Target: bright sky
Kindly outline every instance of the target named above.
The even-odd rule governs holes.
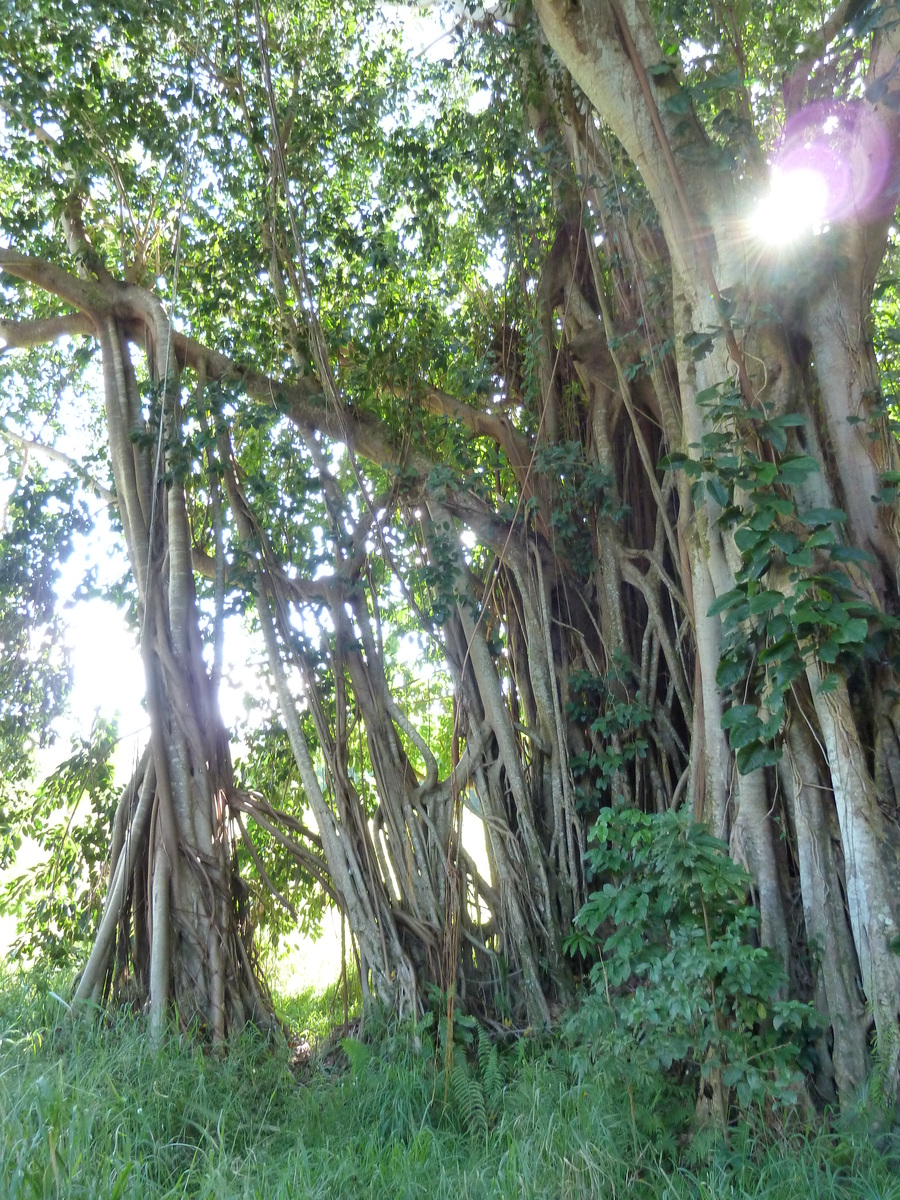
[[[66,718],[59,723],[58,759],[65,756],[69,735],[79,733],[85,737],[97,713],[106,719],[116,718],[122,742],[116,760],[117,774],[128,770],[148,737],[148,722],[144,704],[144,673],[134,631],[129,628],[124,611],[105,599],[72,600],[86,570],[94,565],[100,576],[114,578],[125,572],[124,556],[107,529],[79,540],[78,548],[63,568],[57,590],[63,608],[71,657],[73,684]],[[227,728],[234,728],[246,715],[245,695],[252,694],[256,711],[265,705],[253,666],[262,650],[247,633],[240,618],[226,618],[225,658],[219,705]]]

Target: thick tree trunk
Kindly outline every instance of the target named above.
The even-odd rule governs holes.
[[[76,991],[76,1002],[96,1002],[113,991],[149,1007],[152,1034],[160,1036],[173,1008],[182,1027],[194,1026],[217,1042],[249,1022],[271,1026],[272,1012],[252,966],[250,936],[239,911],[240,884],[235,873],[229,811],[234,789],[227,739],[202,654],[191,561],[191,540],[182,481],[176,467],[181,439],[180,388],[168,344],[168,327],[162,312],[142,295],[139,305],[147,311],[152,374],[160,383],[160,413],[149,427],[142,410],[127,338],[115,315],[105,319],[101,332],[109,445],[119,509],[136,586],[151,733],[149,748],[117,811],[109,892],[95,944]]]
[[[647,70],[663,58],[649,10],[642,0],[589,1],[574,8],[560,0],[535,0],[542,26],[553,48],[640,172],[659,217],[673,273],[674,327],[682,420],[669,448],[691,452],[715,427],[696,400],[699,393],[734,378],[748,408],[762,402],[770,415],[799,413],[807,421],[787,449],[814,455],[821,473],[796,490],[797,506],[842,506],[849,545],[873,555],[870,571],[846,574],[860,598],[891,614],[897,611],[898,518],[894,507],[878,504],[883,472],[897,470],[897,442],[886,426],[867,319],[872,287],[884,249],[886,216],[896,202],[896,178],[868,223],[859,215],[831,234],[835,257],[794,280],[779,279],[777,295],[740,228],[752,198],[737,178],[702,164],[708,139],[690,109],[669,102],[681,87],[675,74]],[[721,653],[721,618],[707,616],[711,603],[733,589],[742,561],[729,532],[719,525],[721,510],[710,495],[697,493],[691,511],[684,491],[677,525],[683,543],[679,563],[696,645],[690,786],[695,806],[753,872],[764,940],[791,973],[800,939],[810,945],[811,989],[830,1021],[830,1035],[822,1041],[824,1089],[850,1095],[868,1070],[865,1003],[873,1013],[889,1091],[897,1089],[898,1002],[897,909],[898,854],[896,740],[890,712],[897,681],[885,665],[869,675],[858,702],[852,664],[838,666],[834,691],[822,691],[822,674],[807,645],[808,699],[788,694],[783,765],[739,777],[721,723],[727,702],[715,679]],[[895,62],[897,30],[887,24],[875,36],[869,68],[873,79]],[[796,862],[805,920],[801,931],[791,928],[789,860]],[[714,330],[718,338],[698,363],[686,349],[685,337]],[[871,107],[897,154],[898,118],[887,106]],[[744,342],[739,347],[718,297],[736,297]],[[778,814],[782,803],[792,843],[788,860],[779,851]],[[760,316],[774,302],[786,317],[786,336]],[[790,339],[811,349],[803,372],[791,358]],[[793,585],[774,570],[761,586],[788,591]]]

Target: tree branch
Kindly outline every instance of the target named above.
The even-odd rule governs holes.
[[[10,249],[0,248],[0,269],[20,280],[30,283],[64,300],[82,312],[92,316],[96,327],[96,318],[107,313],[110,307],[108,290],[94,281],[80,280],[54,264],[42,259],[20,253]]]
[[[812,35],[812,44],[807,53],[800,57],[791,72],[785,77],[782,88],[786,117],[790,117],[802,107],[806,99],[806,90],[811,72],[821,59],[837,36],[850,25],[859,12],[864,8],[867,0],[840,0],[831,14],[824,20],[820,29]]]
[[[30,348],[55,341],[64,336],[74,336],[93,335],[95,331],[94,323],[86,313],[74,312],[48,318],[18,321],[0,318],[0,337],[7,343],[0,354],[10,349]]]
[[[278,380],[254,368],[241,365],[227,355],[171,329],[171,348],[179,367],[204,373],[208,381],[237,383],[250,399],[277,407],[302,430],[312,429],[346,445],[376,466],[404,467],[426,478],[435,461],[422,451],[412,451],[385,435],[383,424],[373,417],[343,404],[339,413],[327,402],[318,382],[311,378],[295,381]],[[151,310],[156,299],[143,288],[118,282],[82,281],[48,261],[0,248],[0,268],[19,279],[31,283],[77,307],[81,312],[39,320],[18,322],[0,319],[0,332],[10,348],[29,347],[68,334],[94,333],[102,317],[113,313],[120,319],[129,339],[143,346],[148,326],[152,337],[162,336]],[[429,411],[461,422],[477,434],[491,438],[503,447],[514,469],[526,467],[532,454],[527,441],[505,416],[489,415],[427,384],[421,404]]]
[[[60,145],[57,140],[43,127],[27,120],[8,103],[0,99],[0,110],[10,118],[13,124],[17,124],[28,131],[39,141],[46,145],[56,148]]]
[[[105,502],[113,506],[117,504],[117,499],[114,493],[95,478],[76,460],[67,454],[45,443],[23,437],[8,429],[4,424],[0,423],[0,439],[22,450],[35,453],[49,460],[60,463],[72,471]]]

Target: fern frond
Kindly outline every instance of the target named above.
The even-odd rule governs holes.
[[[486,1139],[488,1135],[489,1129],[484,1093],[480,1080],[473,1076],[463,1055],[457,1055],[454,1060],[452,1070],[453,1092],[463,1125],[467,1133],[478,1133]]]

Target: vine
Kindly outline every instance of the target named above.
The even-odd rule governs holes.
[[[791,451],[788,431],[806,425],[806,417],[795,413],[774,414],[763,401],[749,408],[739,390],[727,382],[701,391],[696,401],[707,413],[713,428],[689,448],[696,454],[671,453],[659,465],[686,471],[695,505],[709,496],[721,509],[717,524],[730,532],[740,561],[733,587],[717,596],[706,615],[722,617],[722,649],[716,680],[730,701],[722,720],[741,775],[776,763],[783,753],[779,740],[785,726],[787,694],[814,660],[828,667],[819,687],[830,692],[863,661],[882,660],[893,647],[899,622],[875,606],[868,597],[864,571],[872,556],[841,541],[839,532],[847,518],[839,507],[801,507],[799,493],[806,481],[820,470],[812,455]]]

